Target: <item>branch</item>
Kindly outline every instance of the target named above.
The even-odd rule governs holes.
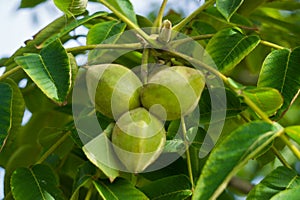
[[[66,134],[65,132],[65,135],[61,137],[58,141],[47,150],[37,162],[36,164],[40,164],[44,162],[48,157],[49,156],[65,141],[69,136],[70,135],[70,131],[69,130]]]
[[[0,81],[3,80],[14,73],[23,68],[20,66],[18,66],[6,72],[1,76],[0,77]]]
[[[163,16],[166,5],[168,0],[163,0],[163,2],[158,13],[157,17],[154,22],[153,25],[152,33],[155,33],[156,28],[157,28],[161,27]]]
[[[292,168],[289,164],[277,149],[273,146],[271,147],[273,148],[271,148],[273,152],[280,161],[284,166],[290,169],[292,169]]]
[[[215,0],[211,0],[207,1],[201,6],[191,14],[187,17],[182,20],[182,21],[175,26],[174,25],[173,30],[178,32],[187,24],[193,19],[200,13],[211,5],[213,5],[215,2]]]
[[[233,177],[231,180],[230,179],[229,186],[235,189],[236,189],[240,192],[244,194],[248,194],[252,189],[254,186],[254,185],[247,181],[241,179],[237,177]]]
[[[289,148],[298,159],[300,159],[300,152],[298,148],[293,144],[291,142],[283,133],[280,137]]]
[[[192,187],[192,191],[193,191],[195,187],[194,184],[192,168],[191,159],[189,149],[189,144],[187,140],[187,133],[185,121],[183,115],[181,118],[181,122],[183,134],[183,139],[185,144],[186,154],[187,162],[188,172],[190,180]]]
[[[91,45],[81,46],[69,48],[66,49],[67,52],[79,52],[88,50],[101,49],[133,49],[133,50],[137,49],[141,49],[143,46],[142,44],[138,43],[131,43],[129,44],[103,44]]]

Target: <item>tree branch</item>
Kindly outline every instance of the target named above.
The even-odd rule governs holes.
[[[234,177],[230,180],[229,185],[229,187],[231,187],[237,190],[243,194],[247,194],[251,191],[254,186],[254,185],[247,181],[239,178],[238,177]]]

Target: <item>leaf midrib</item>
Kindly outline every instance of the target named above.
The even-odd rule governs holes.
[[[286,82],[287,74],[289,67],[290,60],[291,52],[289,52],[286,64],[286,66],[283,78],[282,84],[280,89],[280,93],[283,93],[284,87],[286,84],[285,85]]]
[[[41,188],[37,178],[34,173],[32,169],[30,169],[30,174],[31,172],[33,179],[34,177],[34,181],[35,181],[41,195],[43,199],[43,200],[47,200],[46,199],[42,191],[42,188]]]
[[[241,167],[245,165],[248,161],[264,148],[275,138],[279,135],[281,134],[281,133],[284,129],[280,130],[277,130],[275,134],[271,137],[262,145],[261,145],[249,154],[248,156],[244,157],[244,156],[247,152],[240,158],[244,158],[239,164],[235,166],[232,170],[227,176],[224,180],[221,185],[219,185],[210,198],[210,200],[216,199],[221,192],[223,191],[230,180],[232,176],[233,176],[238,172]],[[274,132],[275,131],[270,131],[266,133],[264,134],[273,134]],[[261,137],[257,138],[260,139]],[[249,149],[252,145],[248,148]]]
[[[109,191],[112,196],[117,200],[119,200],[119,199],[108,186],[103,183],[99,181],[98,183],[95,182],[94,184],[100,184],[106,188],[107,190],[108,191]],[[102,192],[101,191],[101,193],[102,193]]]
[[[241,42],[253,36],[245,36],[240,40],[239,40],[237,44],[233,47],[225,57],[220,64],[221,67],[223,64],[232,53],[237,47]],[[222,70],[223,72],[226,67],[227,66],[231,66],[229,65],[233,63],[231,61],[230,63],[222,68]],[[250,47],[254,44],[252,44],[248,46],[249,47],[244,50],[246,50],[250,48],[252,48]],[[225,71],[227,71],[226,69]]]
[[[180,189],[182,190],[178,190],[164,194],[160,195],[156,197],[150,199],[155,200],[160,199],[160,198],[169,196],[174,194],[181,193],[186,191],[187,192],[193,192],[189,189]]]

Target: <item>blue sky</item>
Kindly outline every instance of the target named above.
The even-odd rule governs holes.
[[[62,14],[59,10],[55,8],[53,2],[50,0],[43,4],[38,6],[33,9],[23,9],[17,10],[21,0],[14,0],[10,1],[4,0],[0,0],[0,25],[1,29],[0,34],[0,57],[7,56],[11,55],[14,51],[24,44],[24,41],[31,38],[36,32],[58,17]],[[189,13],[196,8],[199,4],[199,0],[169,0],[168,6],[179,10],[183,10],[187,13]],[[145,1],[139,0],[131,0],[132,3],[136,12],[140,14],[143,14],[153,10],[151,8],[155,3],[160,4],[161,0],[149,0]],[[94,4],[89,4],[88,10],[95,11],[103,8]]]

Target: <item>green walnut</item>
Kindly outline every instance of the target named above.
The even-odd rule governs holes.
[[[89,96],[92,101],[95,105],[96,110],[109,118],[118,119],[120,115],[124,113],[129,110],[136,108],[140,106],[139,93],[142,84],[139,78],[129,69],[121,65],[115,64],[102,64],[89,67],[86,74],[87,87]]]
[[[112,133],[112,141],[114,150],[119,159],[124,165],[128,171],[134,173],[138,173],[143,171],[152,163],[158,158],[162,151],[164,147],[166,140],[166,135],[163,123],[158,119],[143,108],[137,108],[123,114],[117,121]]]
[[[169,120],[174,120],[186,115],[192,112],[196,107],[200,98],[202,92],[205,85],[205,78],[203,74],[198,70],[191,68],[183,66],[173,66],[175,67],[170,67],[160,70],[148,78],[148,82],[141,90],[140,96],[142,105],[159,118]]]

